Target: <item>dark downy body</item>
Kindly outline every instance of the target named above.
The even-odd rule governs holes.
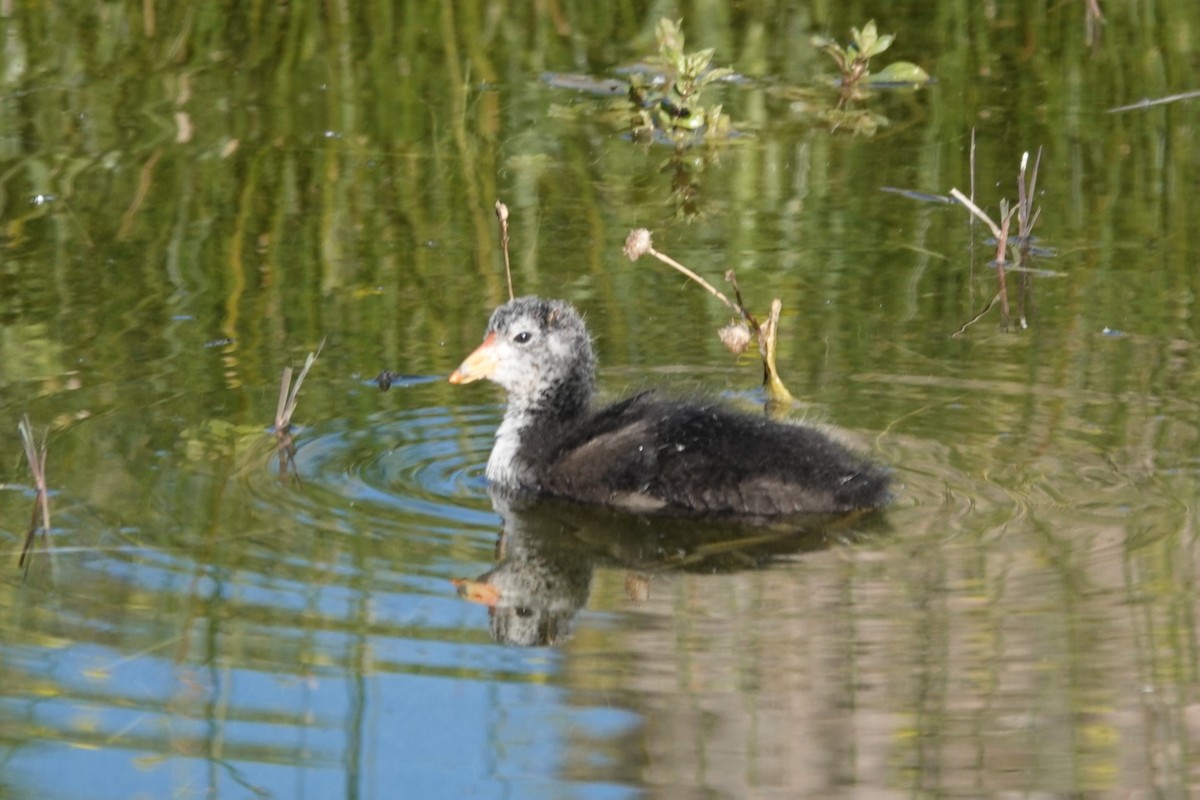
[[[488,377],[507,389],[509,405],[488,465],[488,479],[504,488],[534,492],[642,512],[716,514],[763,517],[804,513],[834,513],[876,508],[889,501],[888,471],[866,460],[815,427],[774,422],[768,418],[737,412],[718,404],[661,399],[649,391],[597,410],[590,409],[596,363],[582,318],[567,303],[527,297],[506,303],[493,314],[485,341],[450,378],[456,384]]]

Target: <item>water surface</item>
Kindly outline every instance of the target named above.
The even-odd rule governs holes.
[[[1093,795],[1186,797],[1196,784],[1198,383],[1194,190],[1200,183],[1195,100],[1109,114],[1112,107],[1193,89],[1200,17],[1191,3],[1111,4],[1098,41],[1090,41],[1081,4],[961,4],[681,6],[689,47],[710,47],[745,79],[713,91],[741,132],[727,147],[683,154],[632,142],[611,99],[546,83],[545,71],[610,78],[652,50],[657,6],[513,8],[374,3],[236,7],[106,3],[73,9],[13,3],[0,9],[5,54],[0,99],[0,386],[0,531],[11,559],[0,578],[0,797],[697,797]],[[729,313],[674,272],[620,254],[630,228],[651,228],[658,246],[717,282],[733,267],[753,309],[783,300],[779,368],[800,399],[794,417],[835,427],[895,472],[898,497],[885,515],[776,529],[681,524],[556,506],[517,507],[489,496],[482,471],[502,406],[493,386],[450,387],[443,378],[478,342],[491,309],[506,297],[493,201],[510,205],[514,279],[520,292],[568,298],[584,311],[596,339],[604,398],[652,386],[760,405],[757,364],[729,357],[714,335]],[[898,40],[886,57],[918,62],[937,83],[871,101],[889,123],[871,138],[829,128],[784,91],[831,72],[807,37],[845,34],[873,17]],[[960,208],[882,189],[938,194],[970,187],[974,128],[976,199],[991,212],[1015,195],[1020,154],[1041,148],[1037,272],[1007,331],[987,307],[998,285],[985,232]],[[25,576],[16,566],[35,494],[16,428],[23,413],[45,437],[53,528]],[[322,347],[295,414],[294,462],[281,464],[271,431],[281,370]],[[504,585],[516,601],[491,609],[473,600],[485,580]],[[384,368],[404,376],[384,393],[371,380]]]

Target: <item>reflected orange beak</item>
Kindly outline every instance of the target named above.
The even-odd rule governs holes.
[[[461,578],[451,580],[461,597],[471,602],[476,603],[492,608],[500,602],[500,592],[496,587],[488,583]]]
[[[495,371],[499,364],[495,351],[496,334],[492,332],[487,335],[482,344],[471,353],[449,377],[449,382],[453,384],[465,384],[490,377]]]

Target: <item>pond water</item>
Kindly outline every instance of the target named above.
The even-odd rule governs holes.
[[[1193,237],[1200,177],[1200,100],[1108,110],[1192,90],[1200,64],[1200,7],[1193,2],[1101,3],[1103,25],[1080,3],[923,3],[441,4],[368,2],[311,4],[0,3],[0,443],[0,534],[9,558],[0,575],[0,798],[1189,796],[1200,781],[1200,637],[1196,508],[1200,470],[1200,253]],[[658,247],[717,283],[733,267],[752,310],[782,299],[779,365],[803,419],[835,426],[896,476],[896,501],[883,515],[770,527],[646,519],[555,504],[516,505],[490,496],[482,472],[503,407],[496,387],[445,382],[507,295],[494,201],[508,203],[517,292],[567,298],[587,314],[608,399],[653,385],[753,408],[763,402],[756,360],[729,356],[714,335],[730,314],[674,271],[620,252],[630,228],[650,228]],[[598,91],[654,49],[659,15],[682,16],[689,50],[710,47],[740,78],[704,91],[734,123],[730,142],[682,151],[632,140],[625,101]],[[869,136],[821,118],[833,63],[808,43],[815,32],[841,39],[872,18],[897,40],[877,61],[912,60],[936,79],[918,91],[880,91],[864,105],[887,122]],[[1032,272],[1008,274],[1012,324],[1001,326],[993,243],[962,207],[925,198],[971,188],[973,130],[975,200],[991,214],[1015,195],[1021,153],[1041,150]],[[52,530],[35,538],[27,571],[17,567],[37,494],[17,430],[24,414],[44,443]],[[282,371],[320,349],[298,397],[290,459],[272,433]],[[373,380],[385,368],[399,375],[386,393]],[[490,585],[511,601],[486,605]]]

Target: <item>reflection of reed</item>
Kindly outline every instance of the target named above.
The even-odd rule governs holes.
[[[43,542],[47,542],[51,527],[46,474],[46,462],[47,454],[45,437],[39,447],[36,442],[27,413],[19,423],[18,428],[23,445],[25,454],[35,485],[35,496],[30,525],[23,543],[18,565],[27,574],[32,558],[32,548],[39,526],[42,533]]]
[[[557,39],[536,2],[485,14],[453,4],[367,0],[358,4],[227,4],[212,14],[187,3],[27,3],[5,21],[4,192],[3,392],[44,384],[39,408],[73,402],[57,381],[84,363],[86,403],[103,407],[85,436],[56,437],[56,465],[55,558],[80,506],[99,511],[93,530],[136,541],[141,553],[92,557],[52,603],[5,595],[6,743],[35,760],[12,760],[8,777],[77,767],[82,753],[165,754],[171,770],[265,763],[278,773],[369,765],[423,737],[371,687],[417,696],[431,679],[472,692],[522,680],[469,618],[435,618],[447,562],[480,557],[471,537],[427,538],[428,520],[382,523],[330,502],[309,516],[278,500],[261,515],[222,461],[176,462],[179,420],[265,421],[283,343],[339,331],[339,357],[433,374],[477,332],[460,308],[501,299],[489,201],[502,193],[514,201],[519,286],[570,295],[590,310],[601,347],[649,370],[712,362],[716,345],[693,344],[654,312],[666,304],[719,325],[723,311],[668,276],[617,268],[609,252],[632,223],[662,227],[665,240],[763,276],[795,316],[784,325],[789,375],[869,430],[900,420],[892,441],[945,442],[947,460],[922,460],[917,480],[932,491],[950,467],[980,475],[1015,508],[1011,516],[980,513],[975,497],[952,492],[962,517],[907,512],[895,545],[820,553],[766,572],[656,577],[647,599],[630,611],[621,569],[597,571],[591,602],[613,619],[585,626],[538,679],[568,685],[567,704],[627,705],[648,722],[628,747],[601,752],[581,735],[567,761],[611,794],[615,772],[632,793],[762,796],[818,785],[826,794],[981,795],[994,788],[1024,795],[1083,787],[1183,797],[1194,791],[1197,696],[1196,418],[1197,352],[1194,116],[1186,103],[1120,116],[1117,128],[1086,110],[1174,91],[1169,81],[1194,73],[1200,3],[1106,3],[1105,50],[1095,54],[1076,34],[1075,5],[1015,0],[987,18],[960,4],[901,1],[888,6],[895,19],[922,19],[943,89],[907,107],[922,126],[862,147],[798,128],[750,90],[738,93],[758,135],[704,174],[705,224],[677,227],[643,156],[579,120],[551,119],[531,65],[611,61],[642,22],[639,4],[569,4],[571,39]],[[1046,212],[1082,270],[1048,288],[1059,319],[1020,344],[930,342],[927,331],[951,330],[978,307],[955,261],[959,215],[881,205],[874,187],[905,180],[948,186],[964,131],[977,124],[993,142],[1046,142]],[[763,20],[841,30],[853,5],[769,2],[705,18],[706,36],[730,44],[729,59],[773,75],[807,75],[813,57]],[[310,383],[307,411],[359,420],[378,410],[377,400]],[[368,700],[378,739],[349,743],[346,708],[328,700],[351,680]],[[193,614],[194,659],[146,656]],[[96,653],[131,659],[132,671],[99,686],[80,676]],[[201,344],[218,333],[238,340],[237,360],[210,359]],[[191,114],[190,141],[170,141],[173,109]],[[1008,184],[1010,169],[987,164],[979,185]],[[201,691],[178,693],[170,678],[200,672]],[[1097,335],[1106,324],[1131,331],[1120,339]],[[138,13],[158,12],[139,36]]]
[[[1186,749],[1197,733],[1191,691],[1197,654],[1197,553],[1166,542],[1135,555],[1122,547],[1127,533],[1118,522],[1065,509],[1036,519],[1003,542],[945,541],[937,531],[903,531],[917,558],[895,559],[904,546],[811,553],[788,569],[664,580],[638,614],[639,624],[609,637],[604,648],[621,653],[622,690],[634,696],[645,726],[630,749],[646,755],[641,778],[652,787],[686,795],[691,789],[729,797],[820,796],[853,785],[864,797],[903,789],[911,796],[991,796],[1006,792],[1164,788],[1164,796],[1187,796],[1194,767]],[[610,676],[583,663],[600,643],[581,632],[574,674],[580,687]],[[620,576],[597,573],[592,605],[620,608]]]

